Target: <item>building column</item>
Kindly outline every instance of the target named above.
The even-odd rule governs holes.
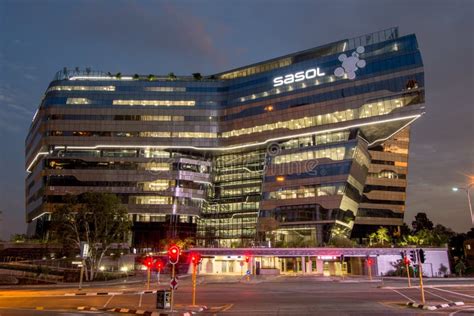
[[[324,264],[323,260],[319,259],[317,259],[316,262],[317,273],[322,275],[323,274],[323,270]]]
[[[287,258],[285,257],[281,259],[283,263],[283,272],[287,272]]]
[[[301,269],[303,274],[307,273],[306,272],[306,259],[303,255],[301,258]]]
[[[306,273],[312,273],[313,271],[312,266],[312,262],[311,257],[308,257],[308,261],[306,267],[307,267],[306,271],[308,272]]]

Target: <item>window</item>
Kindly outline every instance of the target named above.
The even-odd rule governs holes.
[[[195,101],[191,100],[113,100],[112,104],[115,105],[125,105],[132,106],[136,105],[141,106],[195,106]]]
[[[115,86],[53,86],[49,88],[48,88],[46,92],[47,93],[53,91],[115,91]]]
[[[185,92],[187,88],[183,87],[146,87],[145,86],[144,91],[148,91],[165,92]]]
[[[85,98],[68,98],[66,102],[66,104],[89,104],[91,103],[89,99]]]

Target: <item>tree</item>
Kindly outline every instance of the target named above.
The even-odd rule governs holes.
[[[469,230],[466,234],[467,239],[474,239],[474,228],[471,228],[470,231]]]
[[[15,242],[23,242],[27,241],[28,238],[27,238],[26,234],[13,234],[12,236],[11,234],[10,241]]]
[[[171,71],[168,75],[168,80],[173,81],[177,79],[176,75],[172,72]]]
[[[181,250],[186,250],[193,247],[195,243],[193,238],[189,237],[184,239],[176,238],[170,238],[162,239],[160,242],[160,247],[162,250],[166,250],[170,245],[174,245],[178,246]]]
[[[379,227],[379,229],[375,232],[369,235],[369,242],[371,246],[374,241],[375,241],[376,244],[384,246],[382,245],[384,245],[391,242],[391,238],[389,233],[388,228],[384,227]]]
[[[329,242],[329,245],[334,247],[341,248],[351,248],[355,246],[355,242],[343,235],[339,235],[332,237]]]
[[[193,73],[192,75],[195,80],[201,80],[202,78],[202,77],[201,73]]]
[[[462,276],[466,269],[466,266],[462,260],[459,260],[455,266],[455,271],[458,275],[458,276],[462,277]]]
[[[130,223],[126,208],[122,206],[120,199],[115,194],[97,193],[86,193],[79,196],[67,196],[63,205],[56,208],[52,216],[52,231],[54,238],[66,248],[72,248],[79,251],[81,242],[85,242],[89,244],[90,250],[89,255],[85,260],[86,280],[93,280],[102,260],[106,253],[114,244],[126,242],[130,229]]]
[[[425,229],[428,230],[432,230],[433,228],[433,223],[432,221],[428,219],[427,214],[423,212],[421,212],[416,214],[415,219],[412,223],[412,227],[414,232],[416,233],[420,231]]]
[[[280,224],[279,221],[271,217],[262,217],[258,219],[257,226],[257,232],[263,234],[261,235],[265,241],[268,237],[270,240],[271,244],[275,244],[275,236],[274,232],[278,229]]]

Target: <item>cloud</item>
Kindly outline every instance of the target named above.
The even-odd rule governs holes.
[[[31,119],[33,117],[33,113],[25,107],[18,104],[18,98],[21,94],[15,89],[12,88],[8,85],[0,86],[0,131],[4,132],[13,133],[17,133],[26,130],[28,127],[28,123]]]
[[[177,58],[190,57],[201,59],[220,67],[227,63],[226,55],[216,47],[214,39],[209,30],[208,21],[192,13],[185,8],[177,6],[171,3],[152,3],[142,4],[127,1],[115,6],[116,10],[110,10],[109,5],[93,3],[93,9],[83,8],[87,14],[78,16],[70,22],[78,35],[97,39],[101,42],[118,48],[120,52],[136,52],[142,50],[156,51],[157,56],[169,54]],[[223,36],[222,27],[219,32],[219,36]]]

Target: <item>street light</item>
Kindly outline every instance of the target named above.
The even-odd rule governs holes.
[[[472,205],[470,195],[470,191],[474,183],[470,183],[467,187],[453,187],[452,190],[453,192],[457,192],[461,190],[466,192],[468,200],[468,202],[471,218],[471,222],[474,227],[474,214],[472,209]]]

